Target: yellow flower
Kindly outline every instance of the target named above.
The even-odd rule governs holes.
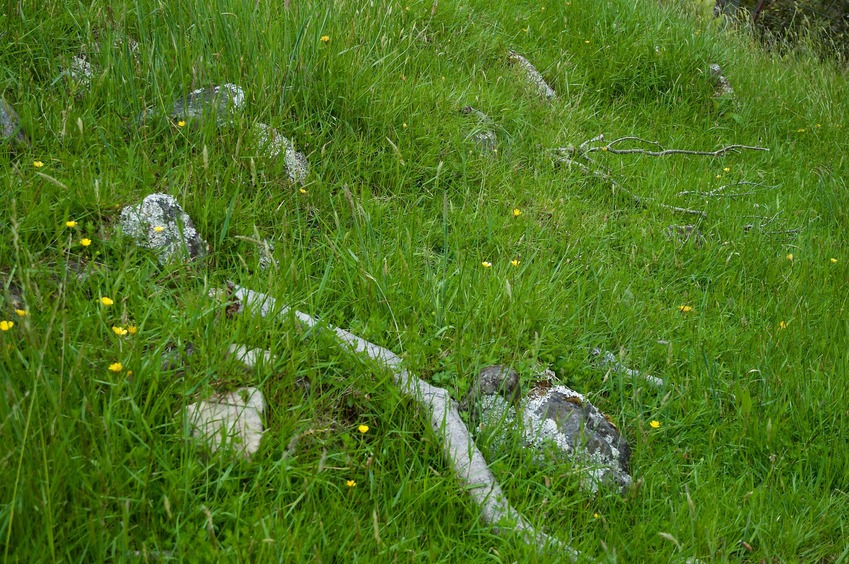
[[[836,263],[839,261],[835,258],[831,258],[830,261],[832,263]]]
[[[328,43],[330,41],[330,37],[327,35],[323,35],[322,37],[321,35],[320,41],[324,43]]]
[[[4,321],[0,321],[0,331],[7,331],[13,328],[14,326],[14,322],[12,321],[2,320]]]
[[[650,423],[650,425],[653,429],[657,429],[660,428],[661,424],[660,422],[656,420],[652,420]]]
[[[177,122],[178,127],[184,127],[186,124],[186,122],[182,120],[181,120]]]
[[[130,335],[134,335],[136,334],[138,330],[136,326],[132,325],[131,325],[127,327],[127,331]]]
[[[515,208],[512,213],[514,217],[517,217],[521,215],[522,213],[521,209]]]
[[[160,233],[165,230],[163,226],[155,226],[153,229],[155,232]]]
[[[484,268],[489,268],[493,265],[490,262],[484,261],[481,263]]]
[[[40,161],[37,160],[33,162],[33,166],[36,168],[40,168],[44,166],[44,162]]]
[[[25,310],[20,309],[16,309],[15,312],[19,317],[25,317],[29,315],[29,312]]]
[[[599,514],[598,513],[594,513],[593,516],[593,517],[597,519],[599,518]]]
[[[729,167],[725,167],[724,166],[723,171],[727,173],[728,172],[730,172],[730,168]]]
[[[358,426],[358,431],[363,434],[369,431],[369,427],[366,425],[363,424]]]
[[[105,296],[100,298],[100,303],[105,306],[110,306],[114,304],[113,300],[108,297],[105,297]]]
[[[407,125],[405,121],[403,124],[402,122],[402,128],[406,129],[407,127]]]
[[[589,40],[585,40],[585,44],[589,44],[590,42]]]
[[[779,329],[786,329],[787,325],[785,322],[786,321],[781,320],[779,324]]]
[[[518,259],[514,259],[512,260],[511,261],[511,265],[515,267],[519,266],[520,262]]]
[[[608,146],[605,146],[601,147],[601,150],[604,152],[608,151]]]
[[[77,222],[72,220],[70,220],[65,222],[65,226],[69,228],[73,228],[77,226]]]
[[[128,330],[121,327],[115,326],[112,327],[113,332],[117,335],[122,336],[126,335],[128,332]]]
[[[689,313],[695,310],[691,306],[687,305],[681,305],[683,306],[679,306],[679,310],[683,313]]]
[[[123,366],[120,362],[116,362],[109,365],[108,369],[113,372],[117,373],[122,371],[123,370]]]
[[[716,176],[717,179],[721,179],[722,177],[722,175],[718,174]]]
[[[87,238],[83,238],[80,242],[80,243],[83,247],[87,247],[91,245],[91,240]]]
[[[347,479],[346,484],[348,487],[355,487],[356,485],[356,481],[354,480],[348,480]]]
[[[805,129],[803,128],[801,128],[797,130],[797,133],[804,133],[805,131]]]
[[[794,255],[791,253],[790,253],[786,255],[786,259],[790,261],[793,261],[794,259]]]
[[[300,194],[307,194],[307,192],[304,188],[300,188],[299,191]]]

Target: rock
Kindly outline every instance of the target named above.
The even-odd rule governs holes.
[[[148,195],[138,206],[127,206],[121,211],[119,224],[124,234],[134,239],[139,246],[158,252],[160,264],[165,264],[175,257],[192,259],[205,256],[209,247],[197,231],[191,219],[183,210],[173,196],[159,193]]]
[[[258,263],[261,270],[266,270],[272,267],[276,270],[279,266],[279,260],[274,257],[274,245],[269,239],[264,239],[259,246],[260,248],[260,257]]]
[[[7,102],[4,98],[0,97],[0,142],[4,142],[12,140],[25,145],[29,145],[29,140],[22,127],[17,113],[11,104]]]
[[[728,80],[724,75],[721,68],[718,64],[711,64],[709,67],[711,77],[714,82],[715,91],[714,92],[714,97],[717,98],[724,97],[733,98],[735,94],[733,88]]]
[[[67,73],[71,80],[81,88],[86,89],[90,88],[91,80],[94,75],[94,67],[82,56],[76,56],[72,58],[71,63],[67,71]]]
[[[214,453],[227,444],[247,459],[251,457],[259,448],[263,432],[261,417],[264,409],[264,398],[260,389],[249,387],[238,389],[228,394],[217,394],[204,401],[198,402],[187,406],[187,413],[192,429],[192,435],[208,444],[210,451]]]
[[[532,64],[523,56],[511,50],[509,53],[508,60],[513,63],[518,64],[521,68],[525,75],[527,82],[537,90],[537,92],[547,100],[550,100],[556,97],[556,93],[548,84],[542,76]]]
[[[195,352],[195,348],[192,342],[187,342],[182,349],[177,345],[171,344],[167,345],[161,356],[161,371],[165,372],[173,370],[183,370],[188,360]]]
[[[470,106],[465,106],[460,111],[465,114],[477,118],[477,127],[469,133],[466,139],[472,141],[482,153],[486,153],[493,154],[497,153],[497,134],[492,130],[493,120],[484,113]]]
[[[508,452],[516,447],[514,437],[521,436],[521,448],[533,448],[535,461],[546,463],[545,454],[552,446],[579,469],[581,487],[592,492],[597,492],[600,486],[613,486],[624,494],[631,484],[629,472],[630,448],[614,424],[582,395],[562,385],[556,384],[553,373],[547,371],[544,380],[537,383],[527,396],[514,405],[508,398],[515,398],[517,392],[512,383],[519,377],[512,371],[500,366],[483,369],[472,389],[479,390],[479,396],[471,396],[472,409],[477,409],[480,419],[476,426],[476,433],[492,432],[492,447],[498,455],[502,450]]]
[[[183,121],[188,123],[201,120],[206,117],[214,116],[217,124],[221,126],[230,123],[237,112],[243,108],[245,97],[243,90],[235,84],[228,83],[220,86],[215,86],[194,90],[187,96],[176,101],[168,113],[168,117],[175,121]],[[150,107],[143,112],[140,121],[144,122],[158,113],[158,108]]]
[[[695,246],[700,247],[705,242],[705,238],[697,227],[693,225],[669,225],[666,232],[669,237],[683,244],[691,241]]]
[[[266,124],[258,123],[253,127],[259,149],[268,157],[274,159],[279,157],[283,153],[284,162],[287,169],[290,182],[297,184],[304,184],[309,171],[308,162],[304,154],[296,151],[293,142]]]

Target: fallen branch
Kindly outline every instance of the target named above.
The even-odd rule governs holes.
[[[778,185],[767,186],[763,184],[749,181],[741,181],[730,184],[723,185],[713,190],[707,192],[695,191],[682,191],[677,194],[680,197],[687,196],[710,197],[730,197],[728,198],[747,196],[755,193],[758,190],[753,190],[742,193],[725,193],[724,189],[734,186],[740,186],[744,185],[758,187],[765,189],[771,189],[778,188]]]
[[[630,136],[626,136],[614,140],[603,146],[585,147],[584,153],[601,151],[613,154],[640,154],[648,156],[665,156],[679,154],[687,155],[719,157],[729,152],[737,152],[741,150],[768,151],[770,149],[756,146],[738,145],[732,145],[726,146],[714,151],[706,151],[675,149],[664,149],[658,142],[646,140],[638,137]],[[627,141],[635,141],[656,146],[658,150],[654,151],[641,148],[617,149],[613,146]],[[603,135],[597,137],[596,140],[603,141]]]
[[[443,450],[460,482],[464,485],[481,510],[481,518],[498,532],[514,530],[521,533],[524,541],[542,548],[555,548],[564,552],[570,560],[577,561],[580,554],[577,550],[542,532],[535,530],[508,502],[482,454],[476,445],[447,390],[432,385],[407,372],[403,367],[403,360],[391,351],[364,340],[343,329],[327,325],[327,329],[335,333],[342,343],[351,347],[355,353],[362,354],[390,369],[395,383],[403,394],[413,399],[424,407],[430,414],[432,428],[442,442]],[[291,313],[308,328],[321,325],[318,320],[302,312],[279,306],[273,297],[228,283],[231,297],[237,300],[238,312],[246,311],[264,317],[284,317]],[[233,345],[230,350],[244,362],[256,363],[260,358],[270,361],[270,353],[263,351],[249,351],[237,345]]]

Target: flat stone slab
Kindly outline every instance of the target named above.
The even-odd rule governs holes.
[[[123,208],[120,215],[119,224],[124,234],[134,239],[137,245],[154,250],[158,253],[160,264],[165,264],[177,257],[192,259],[205,256],[209,247],[201,237],[189,216],[183,210],[172,195],[155,193],[145,197],[140,204]]]
[[[207,443],[210,451],[214,453],[224,446],[229,446],[246,458],[250,458],[259,448],[263,432],[261,417],[265,406],[263,394],[258,388],[245,387],[226,394],[217,394],[205,400],[187,406],[187,413],[192,429],[193,436]]]

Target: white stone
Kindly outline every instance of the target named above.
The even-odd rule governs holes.
[[[227,394],[219,394],[211,397],[207,400],[192,404],[187,407],[187,413],[192,429],[193,436],[207,443],[211,452],[214,453],[227,444],[247,459],[259,449],[263,431],[261,417],[264,410],[264,397],[258,388],[244,387]]]

